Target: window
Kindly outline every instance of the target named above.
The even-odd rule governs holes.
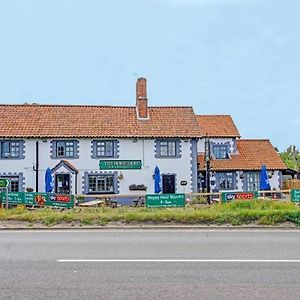
[[[96,159],[97,158],[109,157],[113,158],[117,158],[118,156],[118,141],[116,140],[95,140],[93,141],[92,142],[92,158]]]
[[[96,156],[99,157],[113,157],[114,155],[114,142],[112,141],[96,141]]]
[[[156,156],[159,157],[180,157],[179,152],[180,143],[179,140],[169,140],[171,141],[165,140],[159,140],[161,141],[157,141],[157,151]]]
[[[235,181],[234,176],[235,174],[231,172],[227,172],[225,173],[217,173],[218,180],[219,184],[219,189],[222,190],[233,190],[235,189],[234,185]]]
[[[20,190],[20,180],[19,176],[1,176],[0,178],[6,178],[10,180],[9,192],[19,192]]]
[[[21,142],[19,141],[1,141],[0,145],[1,147],[1,158],[20,158],[20,146]]]
[[[257,172],[247,172],[244,180],[246,180],[246,191],[257,191],[259,188],[259,173]]]
[[[89,175],[88,178],[88,192],[91,193],[113,193],[114,191],[114,175]]]
[[[77,151],[77,141],[67,140],[62,140],[60,141],[53,141],[52,144],[53,149],[52,158],[77,158],[78,154],[76,151]]]
[[[228,159],[229,157],[228,150],[228,146],[226,145],[213,145],[213,153],[215,158],[218,159]]]

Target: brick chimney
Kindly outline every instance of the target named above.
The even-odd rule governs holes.
[[[147,92],[147,86],[146,79],[144,78],[138,78],[136,85],[136,102],[137,118],[140,119],[149,119],[148,105]]]

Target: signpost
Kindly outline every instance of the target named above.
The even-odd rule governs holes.
[[[0,178],[0,189],[5,189],[5,195],[6,205],[6,209],[8,209],[8,189],[10,185],[10,180],[6,178]]]
[[[142,161],[140,160],[100,160],[99,165],[100,170],[110,170],[129,169],[127,170],[136,169],[141,169],[142,167]]]
[[[223,192],[222,195],[222,202],[230,202],[234,200],[249,200],[254,199],[258,197],[258,192],[254,191],[255,192]]]
[[[0,188],[8,188],[10,185],[10,180],[6,178],[0,178]]]
[[[300,190],[298,189],[292,189],[291,192],[291,201],[294,202],[300,202]]]
[[[17,192],[13,192],[7,193],[7,197],[5,192],[0,192],[0,200],[2,203],[6,200],[7,206],[8,204],[15,205],[35,206],[44,207],[72,208],[74,205],[74,196],[72,195],[48,194],[50,193],[37,193]]]
[[[146,195],[146,207],[154,208],[171,207],[184,207],[185,205],[185,194],[148,194],[150,195]]]

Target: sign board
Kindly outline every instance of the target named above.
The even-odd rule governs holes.
[[[294,202],[300,202],[300,190],[298,189],[292,189],[291,192],[291,201]]]
[[[72,195],[51,194],[47,193],[38,193],[18,192],[8,192],[8,204],[13,205],[19,205],[34,206],[47,207],[70,208],[74,207],[74,196]],[[6,201],[5,192],[0,192],[0,201],[3,205]]]
[[[187,181],[181,181],[180,184],[182,186],[186,186],[187,185]]]
[[[146,207],[158,208],[161,207],[184,207],[185,205],[185,194],[148,194],[150,195],[146,195]]]
[[[5,178],[0,178],[0,188],[8,188],[10,184],[10,180]]]
[[[255,192],[223,192],[222,195],[222,202],[230,202],[234,200],[249,200],[254,199],[258,197],[258,192],[254,191]]]
[[[142,161],[140,160],[100,160],[99,165],[100,170],[111,170],[130,169],[141,169],[142,167]]]

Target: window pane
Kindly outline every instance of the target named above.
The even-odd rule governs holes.
[[[109,192],[113,192],[113,176],[107,176],[106,179],[106,191]]]
[[[60,157],[65,156],[65,142],[57,142],[57,157]]]
[[[1,157],[4,157],[5,158],[10,156],[10,143],[8,142],[1,142]]]
[[[111,141],[107,141],[106,144],[106,156],[111,157],[113,156],[113,142]]]
[[[216,159],[226,159],[228,158],[227,147],[228,146],[222,145],[214,145],[213,149],[213,153]]]
[[[89,176],[88,185],[89,183],[89,189],[88,187],[89,192],[96,192],[97,188],[96,190],[96,176]]]
[[[220,189],[234,189],[234,173],[230,172],[231,173],[219,173],[219,183]]]
[[[96,147],[96,152],[97,156],[105,156],[105,142],[97,142]]]
[[[176,142],[174,141],[172,142],[168,142],[168,155],[171,156],[176,156]]]
[[[66,142],[66,157],[73,157],[74,155],[74,142]]]

